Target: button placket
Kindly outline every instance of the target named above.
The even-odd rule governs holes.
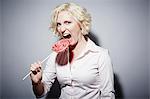
[[[70,78],[72,90],[73,94],[74,92],[74,88],[73,75],[74,68],[73,64],[69,64],[70,68]],[[72,95],[71,98],[71,99],[75,99]]]

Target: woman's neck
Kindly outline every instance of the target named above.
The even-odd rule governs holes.
[[[74,49],[72,51],[74,55],[74,58],[78,57],[84,49],[86,46],[87,42],[84,37],[83,35],[80,40],[78,42]]]

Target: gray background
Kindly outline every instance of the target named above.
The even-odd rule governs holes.
[[[150,63],[149,52],[150,48],[149,41],[150,34],[149,36],[150,28],[149,26],[150,20],[149,16],[150,12],[150,4],[149,0],[87,0],[76,0],[76,2],[85,7],[91,13],[92,17],[92,27],[91,32],[95,37],[97,39],[97,43],[103,47],[109,49],[113,64],[114,72],[116,76],[119,87],[117,87],[121,93],[121,97],[125,99],[148,99],[149,90],[149,73],[150,69],[149,67]],[[57,39],[51,32],[48,27],[50,20],[50,14],[53,8],[57,5],[65,2],[69,2],[71,0],[61,0],[56,2],[55,0],[0,0],[0,64],[0,91],[2,99],[16,99],[20,99],[24,98],[29,99],[33,99],[34,97],[31,86],[31,83],[29,78],[22,82],[22,78],[29,70],[29,65],[35,61],[40,60],[47,56],[51,52],[50,47]]]
[[[149,36],[148,34],[149,43],[148,41],[149,51],[148,49],[149,61],[148,59],[149,63],[148,61],[149,65],[149,96],[150,94],[150,0],[149,3],[149,21],[148,26],[149,30],[148,28],[149,32],[148,31]]]
[[[1,15],[2,11],[1,13],[2,8],[1,4],[1,0],[0,1],[0,97],[1,95],[1,88],[2,90],[1,83],[2,77],[1,72],[2,74],[2,68],[1,70],[2,66],[2,60],[1,62],[2,54],[2,13]]]

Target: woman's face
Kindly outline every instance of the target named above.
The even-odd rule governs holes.
[[[80,41],[82,36],[81,29],[79,24],[71,14],[67,11],[63,11],[59,13],[58,16],[57,21],[56,19],[57,25],[57,32],[62,36],[65,38],[67,38],[71,40],[70,45],[73,45]]]

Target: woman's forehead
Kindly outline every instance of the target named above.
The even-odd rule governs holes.
[[[57,19],[58,22],[62,20],[74,20],[74,16],[68,11],[63,11],[59,12]]]

